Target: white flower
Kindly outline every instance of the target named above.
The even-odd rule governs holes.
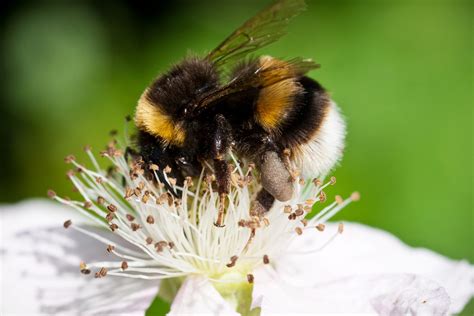
[[[295,198],[286,205],[276,204],[263,220],[248,216],[252,192],[258,189],[248,170],[244,171],[236,164],[224,228],[213,226],[218,206],[218,198],[210,187],[213,178],[202,175],[193,186],[188,178],[182,188],[174,186],[184,194],[181,200],[176,199],[148,181],[140,164],[132,165],[132,172],[121,154],[112,147],[105,154],[115,166],[115,176],[107,176],[88,150],[96,170],[89,170],[71,157],[67,160],[75,165],[77,171],[67,173],[86,201],[79,202],[61,198],[51,192],[51,196],[87,216],[97,226],[86,226],[81,216],[45,201],[31,201],[2,209],[2,289],[2,314],[8,315],[17,313],[34,314],[143,314],[158,291],[163,279],[179,277],[185,279],[172,303],[171,314],[209,313],[214,314],[236,314],[235,309],[242,304],[232,291],[253,281],[253,307],[261,306],[261,314],[286,313],[329,313],[333,312],[395,314],[426,312],[432,314],[458,313],[473,295],[474,268],[468,263],[451,261],[429,251],[409,248],[393,237],[380,231],[356,224],[343,225],[325,222],[350,201],[358,198],[357,194],[344,201],[339,198],[310,220],[303,220],[314,204],[326,198],[322,191],[326,185],[295,182]],[[67,230],[58,227],[66,217],[71,219],[63,223]],[[324,247],[332,240],[331,247]]]

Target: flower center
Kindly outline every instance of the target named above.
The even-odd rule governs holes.
[[[231,282],[223,275],[235,275],[246,276],[248,282],[253,283],[252,270],[263,264],[270,264],[273,259],[288,251],[290,243],[304,233],[317,233],[325,228],[324,223],[349,203],[360,198],[356,192],[344,201],[340,196],[314,216],[314,209],[327,199],[323,189],[336,183],[334,176],[325,184],[319,180],[307,181],[297,178],[294,184],[294,198],[286,203],[276,202],[269,212],[260,217],[249,215],[251,200],[261,187],[256,180],[252,164],[241,166],[233,155],[232,187],[226,201],[225,227],[217,227],[213,224],[219,208],[219,196],[215,189],[215,178],[210,170],[205,169],[197,179],[186,178],[182,186],[176,184],[176,180],[169,177],[170,169],[159,170],[157,165],[146,166],[141,159],[128,163],[121,151],[112,143],[101,155],[109,159],[112,165],[107,171],[101,167],[89,148],[85,150],[95,168],[90,169],[78,163],[73,156],[67,156],[66,161],[74,166],[75,170],[68,172],[68,176],[84,200],[78,201],[63,198],[50,191],[49,196],[76,209],[102,228],[109,229],[124,242],[115,242],[98,233],[66,220],[64,225],[88,235],[104,243],[104,250],[115,255],[118,260],[105,262],[81,263],[80,270],[87,275],[95,268],[94,275],[99,278],[111,275],[150,279],[163,279],[199,273],[219,282]],[[182,198],[177,198],[170,194],[159,180],[157,172],[163,172],[165,179]],[[342,232],[342,223],[334,234],[322,247]],[[319,249],[307,249],[312,252]]]

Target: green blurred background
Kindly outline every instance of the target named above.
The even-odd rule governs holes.
[[[473,155],[473,94],[473,7],[471,1],[309,1],[309,9],[291,24],[289,36],[262,51],[280,57],[304,56],[316,59],[323,67],[310,75],[329,89],[347,117],[349,131],[345,158],[335,174],[338,178],[337,192],[347,195],[355,189],[361,192],[363,199],[345,211],[337,218],[366,223],[392,232],[410,245],[426,247],[453,258],[474,260],[473,233]],[[86,143],[100,150],[109,139],[108,132],[112,129],[122,130],[124,116],[132,114],[137,99],[149,82],[158,74],[190,52],[204,53],[210,50],[235,28],[265,5],[269,1],[129,1],[29,1],[11,1],[3,4],[1,26],[3,88],[0,112],[1,147],[0,164],[0,202],[12,202],[32,197],[43,197],[50,186],[65,194],[71,189],[64,176],[63,157],[71,152],[83,157],[81,148]]]

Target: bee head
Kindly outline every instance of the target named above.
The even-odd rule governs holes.
[[[217,88],[219,83],[219,77],[212,63],[204,59],[188,58],[179,64],[173,67],[170,71],[156,79],[144,92],[138,102],[135,118],[137,127],[163,140],[164,142],[176,145],[183,145],[185,137],[185,123],[197,115],[196,106],[201,96]]]

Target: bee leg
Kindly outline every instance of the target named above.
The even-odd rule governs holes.
[[[219,197],[219,206],[217,219],[214,226],[220,227],[224,227],[225,205],[227,196],[229,192],[230,188],[231,174],[228,162],[224,159],[214,159],[214,166],[217,184]]]
[[[256,216],[260,217],[270,210],[275,200],[275,197],[271,194],[264,188],[262,188],[258,193],[255,200],[253,201],[252,202],[250,211],[250,215],[252,216]]]
[[[216,129],[212,145],[212,153],[219,197],[219,206],[217,219],[214,226],[220,227],[224,227],[225,209],[225,204],[227,196],[230,190],[231,176],[230,166],[226,160],[226,156],[230,148],[231,138],[231,134],[229,125],[224,116],[220,115],[215,116]]]

